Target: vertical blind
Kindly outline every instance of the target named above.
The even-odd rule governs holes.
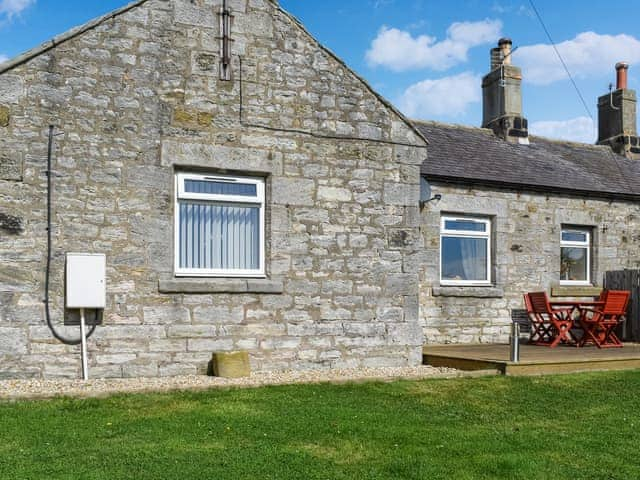
[[[180,201],[179,250],[179,264],[182,269],[256,270],[260,268],[260,206],[243,206]]]

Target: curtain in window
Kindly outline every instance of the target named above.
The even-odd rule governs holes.
[[[467,238],[465,239],[460,239],[460,243],[462,262],[462,266],[464,273],[464,278],[468,280],[487,280],[487,263],[487,241],[483,239],[473,239]]]
[[[180,268],[191,269],[205,269],[256,270],[260,268],[259,262],[260,234],[259,207],[211,204],[192,202],[180,202],[179,244],[180,256]]]
[[[448,280],[479,281],[483,281],[488,280],[487,264],[488,246],[488,239],[482,239],[459,237],[442,237],[442,278]]]
[[[575,247],[561,247],[561,280],[576,281],[588,281],[588,269],[587,265],[588,249]]]

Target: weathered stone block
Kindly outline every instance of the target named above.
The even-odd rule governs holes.
[[[384,188],[384,196],[383,194],[384,203],[391,205],[414,206],[418,205],[419,199],[419,185],[409,185],[402,183],[385,183]]]
[[[16,235],[22,232],[24,228],[23,223],[23,218],[15,216],[6,214],[0,212],[0,230],[10,234]]]
[[[250,376],[250,365],[248,352],[244,351],[238,351],[236,352],[224,352],[214,353],[212,356],[213,375],[216,376],[226,378],[238,378]]]
[[[0,327],[0,356],[5,355],[10,355],[23,354],[27,353],[27,345],[28,341],[26,332],[24,328],[10,328]]]
[[[5,154],[0,154],[0,179],[5,180],[22,181],[23,177],[23,162],[22,157],[19,152],[12,152],[12,156],[8,156]]]
[[[199,307],[194,310],[194,322],[205,324],[213,323],[214,324],[228,324],[239,323],[244,320],[244,308],[240,306],[232,308],[221,306],[207,306],[203,307]]]
[[[18,75],[5,73],[5,74],[0,75],[0,103],[5,104],[16,104],[23,99],[26,94],[24,79]]]
[[[143,307],[143,323],[148,324],[171,324],[190,323],[190,313],[188,309],[184,307],[172,306],[156,306],[152,307]]]
[[[217,327],[213,325],[172,325],[167,328],[167,335],[170,339],[177,338],[188,339],[186,338],[209,337],[214,337],[217,333]],[[168,348],[168,346],[175,346],[175,343],[164,344],[157,342],[162,342],[162,340],[155,340],[150,343],[150,348],[155,345],[159,348]],[[184,348],[179,349],[181,350],[186,350],[186,343]]]
[[[324,186],[320,186],[317,193],[318,195],[318,199],[323,201],[338,202],[347,202],[352,200],[352,194],[350,190],[345,188],[328,187]]]
[[[225,169],[232,165],[238,170],[246,172],[271,173],[274,169],[273,155],[269,150],[251,149],[221,146],[198,143],[188,143],[171,140],[164,140],[162,144],[161,161],[164,166],[170,166],[175,165],[214,169]]]
[[[205,338],[200,339],[188,339],[188,351],[191,352],[216,351],[219,350],[226,351],[230,351],[233,347],[233,340],[229,338],[218,339],[212,338],[209,339]]]
[[[8,107],[0,105],[0,127],[6,127],[9,125],[10,117],[10,111]]]
[[[315,184],[314,180],[309,179],[291,178],[274,178],[272,182],[273,196],[273,202],[276,204],[286,205],[309,206],[314,205]]]
[[[96,362],[99,364],[120,364],[130,362],[136,360],[136,354],[131,353],[129,354],[118,354],[100,355],[96,355]]]
[[[173,3],[174,5],[174,14],[177,23],[181,23],[186,25],[203,27],[208,28],[217,28],[219,24],[217,16],[217,11],[212,8],[204,8],[198,4],[194,4],[190,2],[178,1]]]
[[[386,279],[385,286],[387,293],[393,295],[418,295],[418,276],[415,274],[389,274]]]

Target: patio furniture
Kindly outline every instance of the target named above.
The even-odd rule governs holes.
[[[548,345],[553,341],[554,335],[552,331],[552,325],[548,319],[544,316],[535,312],[534,312],[528,292],[523,295],[527,315],[531,325],[531,330],[528,344],[541,345]]]
[[[552,308],[548,298],[546,292],[532,292],[528,294],[532,309],[533,314],[539,318],[544,319],[550,327],[549,330],[552,335],[552,340],[547,343],[540,343],[552,348],[561,343],[572,344],[576,344],[571,336],[570,331],[574,323],[573,314],[573,307],[568,307]]]
[[[576,340],[575,346],[577,347],[581,346],[580,341],[584,335],[583,325],[579,321],[580,318],[586,310],[603,307],[606,290],[602,290],[597,300],[593,301],[575,300],[551,301],[550,304],[554,309],[563,308],[571,308],[571,315],[574,320],[574,323],[571,329],[570,334],[573,339]]]
[[[579,321],[584,330],[584,334],[579,343],[579,346],[583,346],[588,343],[593,343],[599,348],[620,348],[624,346],[615,332],[615,328],[624,321],[630,296],[630,292],[621,290],[607,290],[604,294],[604,305],[600,308],[582,308]]]

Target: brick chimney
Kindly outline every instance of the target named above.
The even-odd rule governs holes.
[[[512,42],[510,38],[501,38],[498,43],[498,47],[491,50],[491,71],[482,80],[483,96],[483,118],[482,127],[492,129],[496,135],[510,142],[528,144],[528,120],[522,116],[522,97],[521,88],[522,76],[521,69],[511,64]]]
[[[627,88],[627,76],[629,64],[625,62],[616,63],[617,79],[616,89],[598,98],[598,145],[609,145],[615,152],[628,158],[640,159],[640,140],[637,133],[636,108],[636,91]]]

